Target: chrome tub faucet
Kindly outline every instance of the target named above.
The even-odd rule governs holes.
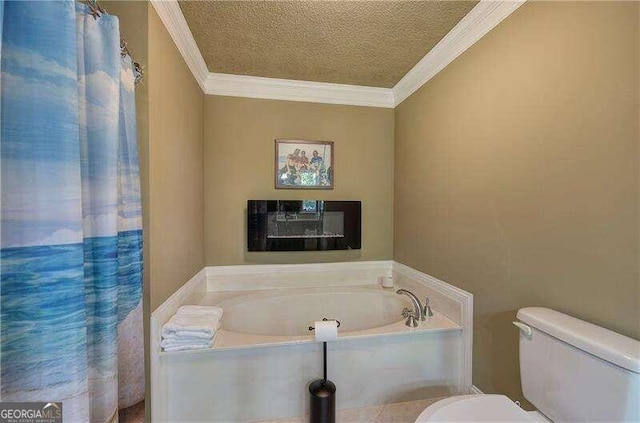
[[[417,327],[417,320],[426,321],[425,313],[426,309],[423,308],[421,303],[417,296],[411,292],[404,289],[400,289],[395,292],[400,295],[408,295],[414,306],[414,311],[412,312],[407,309],[403,310],[403,317],[407,317],[406,326],[413,327]]]

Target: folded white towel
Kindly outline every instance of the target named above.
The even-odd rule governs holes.
[[[203,332],[187,331],[177,331],[175,332],[169,332],[163,335],[163,339],[203,339],[207,340],[211,339],[211,335],[207,333]],[[216,326],[216,331],[218,328]]]
[[[217,317],[209,316],[181,315],[174,315],[168,322],[163,325],[162,330],[162,337],[165,338],[176,334],[180,331],[183,336],[196,336],[196,334],[211,337],[212,337],[216,331],[220,326],[220,321]]]
[[[176,314],[181,315],[201,315],[214,316],[221,319],[223,314],[223,310],[221,307],[213,306],[183,305],[177,310]]]
[[[210,349],[213,345],[213,340],[209,341],[211,342],[205,344],[201,343],[193,344],[182,344],[170,345],[163,347],[164,351],[167,352],[193,350]]]
[[[189,339],[185,338],[183,339],[164,339],[161,343],[161,347],[165,349],[169,348],[173,348],[186,346],[191,347],[197,347],[201,346],[210,347],[213,345],[214,340],[213,338],[207,339],[197,339],[191,338]]]

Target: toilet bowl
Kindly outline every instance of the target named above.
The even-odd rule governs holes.
[[[547,308],[532,307],[519,310],[517,314],[518,321],[513,323],[520,329],[519,348],[521,385],[524,397],[540,411],[528,413],[504,395],[464,395],[452,397],[434,403],[421,413],[416,422],[572,422],[605,421],[610,423],[640,421],[640,342],[606,329]]]
[[[426,408],[417,418],[416,423],[453,422],[542,422],[551,422],[538,412],[527,412],[521,408],[507,397],[503,395],[463,395],[447,398],[439,401]]]

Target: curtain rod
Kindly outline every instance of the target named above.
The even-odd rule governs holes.
[[[121,38],[120,41],[121,57],[129,56],[132,61],[134,69],[134,80],[136,84],[142,81],[144,74],[144,69],[138,62],[134,60],[127,47],[127,43],[125,39]],[[97,0],[78,0],[82,3],[86,5],[89,9],[89,13],[96,19],[104,15],[108,15],[107,11],[103,6],[99,4]]]

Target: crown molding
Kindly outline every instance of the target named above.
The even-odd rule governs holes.
[[[210,73],[181,10],[177,0],[150,0],[192,73],[205,94],[229,96],[350,105],[375,107],[394,108],[407,98],[523,4],[527,0],[482,0],[428,53],[392,88],[385,88],[248,76],[214,73]]]
[[[389,108],[394,108],[393,90],[389,88],[384,88],[306,81],[281,79],[214,73],[209,73],[204,89],[205,94],[227,96],[309,102]]]
[[[177,0],[150,0],[153,6],[177,47],[182,56],[197,82],[203,91],[205,91],[205,83],[209,73],[208,68],[198,47],[182,12]]]
[[[527,0],[481,0],[457,25],[402,78],[393,88],[395,102],[394,106],[398,105],[432,78],[465,51],[521,6]]]

